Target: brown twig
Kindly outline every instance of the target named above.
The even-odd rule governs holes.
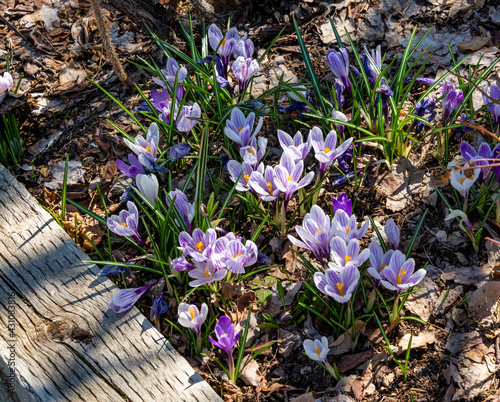
[[[27,38],[22,34],[21,34],[17,28],[0,14],[0,19],[10,28],[18,35],[24,40],[27,42],[28,42]]]
[[[500,137],[499,137],[488,130],[480,126],[475,125],[468,122],[462,121],[463,120],[459,120],[454,123],[464,125],[470,128],[477,130],[490,136],[497,140],[499,143],[500,141]]]

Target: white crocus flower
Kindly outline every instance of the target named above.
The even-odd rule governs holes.
[[[303,344],[304,346],[305,352],[308,357],[313,360],[324,364],[326,363],[328,352],[329,354],[328,341],[324,335],[320,341],[319,339],[313,340],[309,339],[305,340]]]
[[[207,317],[208,313],[208,307],[204,302],[201,307],[201,311],[199,311],[196,305],[189,305],[186,303],[181,303],[178,308],[178,323],[185,327],[192,329],[198,338],[201,334],[201,327]]]
[[[464,199],[466,199],[470,188],[475,182],[478,178],[481,169],[466,170],[460,171],[456,164],[452,162],[447,164],[447,168],[451,171],[450,184],[461,194]]]

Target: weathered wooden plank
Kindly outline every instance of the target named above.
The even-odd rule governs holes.
[[[110,401],[126,399],[132,401],[213,401],[221,399],[136,308],[121,316],[108,309],[108,301],[117,289],[112,282],[99,276],[99,270],[95,265],[82,262],[88,258],[57,224],[48,213],[39,207],[23,186],[19,184],[7,170],[0,165],[0,327],[0,377],[9,380],[9,331],[3,330],[9,323],[9,302],[14,299],[15,311],[15,363],[16,393],[13,400],[65,400]]]

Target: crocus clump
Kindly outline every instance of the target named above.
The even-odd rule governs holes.
[[[488,109],[491,113],[494,124],[494,133],[498,133],[500,126],[500,103],[495,103],[483,94],[482,96],[484,105],[489,105]],[[489,96],[497,101],[500,101],[500,88],[496,85],[492,85],[490,88]],[[483,92],[488,93],[487,87],[483,87]]]

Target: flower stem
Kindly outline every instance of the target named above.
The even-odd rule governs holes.
[[[341,377],[337,370],[333,367],[327,362],[325,363],[325,367],[330,375],[337,381],[338,381],[342,378]]]

